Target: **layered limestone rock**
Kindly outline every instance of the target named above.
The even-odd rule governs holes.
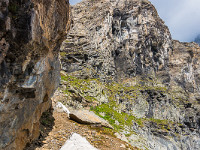
[[[11,149],[22,150],[28,141],[29,142],[35,139],[39,136],[39,121],[40,117],[44,111],[50,108],[51,104],[50,98],[59,84],[59,68],[60,68],[58,56],[60,45],[69,27],[69,4],[68,0],[25,0],[21,1],[15,0],[1,0],[0,3],[0,149]]]
[[[68,35],[61,49],[61,54],[62,68],[68,75],[62,74],[63,84],[62,88],[67,100],[63,100],[71,107],[79,108],[90,107],[100,116],[108,120],[115,129],[122,134],[126,135],[131,144],[142,149],[168,149],[172,150],[177,149],[199,149],[200,145],[200,141],[199,128],[200,124],[199,85],[200,84],[199,77],[200,71],[199,60],[199,53],[200,49],[198,45],[194,43],[182,43],[172,40],[168,29],[158,15],[153,5],[148,0],[83,0],[82,2],[72,7],[73,21],[73,26]]]
[[[94,1],[84,1],[76,5],[72,10],[74,25],[69,34],[67,39],[64,44],[65,49],[63,53],[61,53],[64,57],[62,65],[63,69],[69,72],[80,72],[79,75],[86,74],[90,77],[97,77],[103,80],[117,79],[139,75],[146,74],[154,75],[156,71],[167,71],[168,53],[170,51],[172,43],[169,31],[157,14],[154,7],[147,1],[115,1],[105,0],[100,2]]]

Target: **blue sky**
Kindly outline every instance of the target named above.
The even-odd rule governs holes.
[[[73,5],[81,1],[82,0],[69,0],[70,4]]]
[[[157,9],[158,12],[160,16],[165,22],[165,23],[169,28],[173,38],[182,41],[189,42],[193,40],[199,33],[200,35],[200,0],[150,0],[154,5]],[[82,0],[70,0],[70,4],[73,5],[81,1]]]

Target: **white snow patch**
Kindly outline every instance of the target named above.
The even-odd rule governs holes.
[[[68,118],[70,113],[70,112],[61,102],[57,102],[56,108],[58,108],[62,110],[63,111],[68,114]]]

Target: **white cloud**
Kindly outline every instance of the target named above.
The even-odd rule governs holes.
[[[154,0],[150,0],[155,6],[157,9],[160,16],[165,22],[166,24],[169,28],[173,38],[182,41],[191,41],[198,35],[196,34],[200,34],[200,0]]]

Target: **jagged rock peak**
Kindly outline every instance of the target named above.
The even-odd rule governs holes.
[[[153,5],[149,1],[143,0],[131,0],[117,1],[111,0],[93,1],[87,0],[89,1],[83,1],[72,7],[73,20],[74,24],[70,32],[66,41],[63,46],[64,50],[61,49],[63,55],[68,54],[69,58],[64,58],[62,65],[63,70],[67,70],[69,72],[79,71],[78,75],[84,74],[83,72],[87,72],[88,76],[98,77],[104,80],[109,80],[110,78],[117,79],[139,75],[150,74],[155,74],[155,72],[165,70],[167,69],[168,53],[171,49],[172,42],[170,33],[168,29],[164,24],[164,23],[159,17]],[[74,61],[74,64],[79,63],[83,60],[89,62],[87,67],[81,65],[81,69],[75,65],[69,65],[70,60]],[[81,55],[78,59],[74,58],[81,53]],[[86,71],[88,66],[90,71]],[[96,59],[99,60],[97,64]]]

